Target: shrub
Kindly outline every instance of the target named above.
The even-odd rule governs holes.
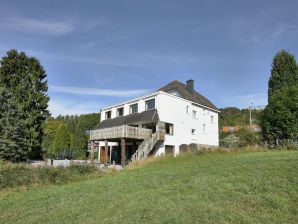
[[[101,171],[90,165],[72,165],[68,167],[44,167],[46,166],[33,167],[27,164],[18,164],[0,161],[0,189],[9,187],[26,186],[36,184],[53,184],[66,183],[72,181],[89,178],[90,177],[98,177],[102,175]]]

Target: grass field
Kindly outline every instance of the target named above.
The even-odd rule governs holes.
[[[298,151],[270,151],[268,152],[225,153],[216,153],[200,155],[188,155],[176,158],[165,159],[151,163],[142,167],[123,171],[100,178],[62,185],[53,185],[29,190],[7,191],[0,193],[0,223],[271,223],[298,223]]]

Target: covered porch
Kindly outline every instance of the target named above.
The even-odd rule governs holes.
[[[128,125],[123,125],[121,126],[101,129],[91,130],[90,132],[91,150],[90,148],[91,157],[91,161],[94,161],[94,155],[96,142],[101,141],[99,142],[104,142],[104,146],[98,144],[98,156],[97,160],[99,163],[102,162],[106,165],[111,163],[120,164],[123,166],[125,166],[132,156],[137,150],[139,145],[146,139],[151,136],[152,130],[150,129],[130,126]],[[112,145],[109,143],[117,143]]]

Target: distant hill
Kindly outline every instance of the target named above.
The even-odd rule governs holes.
[[[237,126],[235,125],[245,126],[249,125],[249,109],[241,109],[234,107],[229,107],[225,108],[221,108],[220,110],[221,112],[219,115],[219,129],[222,130],[222,127],[225,126]],[[260,114],[262,110],[260,109],[252,109],[252,118],[253,124],[259,124],[259,120]]]

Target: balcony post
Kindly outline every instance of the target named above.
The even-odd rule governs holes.
[[[104,160],[104,164],[107,165],[107,163],[108,157],[107,159],[108,155],[108,142],[109,141],[105,140],[105,149]]]
[[[125,139],[123,138],[121,138],[121,163],[122,167],[125,167],[126,160],[125,147],[126,147],[125,143]]]
[[[94,142],[95,141],[91,140],[91,148],[90,159],[92,161],[90,161],[92,165],[94,162]]]

